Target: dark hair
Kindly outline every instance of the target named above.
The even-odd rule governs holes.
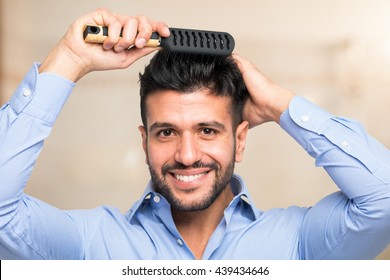
[[[139,75],[140,79],[140,98],[141,116],[144,127],[147,125],[146,118],[146,100],[149,94],[162,90],[173,90],[184,93],[191,93],[202,89],[206,89],[210,90],[211,94],[230,97],[230,111],[232,117],[233,127],[236,128],[242,121],[243,104],[249,95],[246,88],[240,72],[234,60],[231,56],[218,56],[183,54],[177,54],[164,50],[159,50],[145,68],[144,73]]]

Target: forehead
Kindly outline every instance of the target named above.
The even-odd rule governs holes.
[[[231,123],[231,117],[229,112],[230,100],[227,96],[217,96],[212,94],[207,90],[201,90],[189,93],[183,93],[172,90],[164,90],[153,93],[146,98],[146,115],[148,126],[156,122],[167,122],[176,124],[185,123],[191,123],[213,121],[218,121],[223,122],[226,124]]]

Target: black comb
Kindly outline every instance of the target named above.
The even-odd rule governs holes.
[[[233,37],[229,33],[223,32],[188,29],[174,28],[169,28],[170,32],[170,37],[161,37],[158,33],[153,32],[151,37],[145,46],[154,47],[162,47],[162,48],[173,52],[197,54],[218,55],[230,55],[235,47],[235,42]],[[84,41],[91,43],[102,43],[108,35],[108,31],[107,27],[92,25],[86,25],[83,33]]]

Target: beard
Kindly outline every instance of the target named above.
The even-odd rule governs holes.
[[[229,184],[234,171],[235,157],[233,152],[233,156],[226,168],[223,170],[216,162],[206,163],[197,162],[190,166],[186,166],[178,162],[164,165],[161,171],[162,176],[159,176],[155,169],[149,164],[149,169],[151,176],[151,178],[155,191],[159,193],[167,199],[173,209],[186,212],[204,210],[214,203],[219,196],[226,188]],[[202,198],[197,201],[191,203],[178,199],[171,190],[165,178],[169,171],[174,169],[178,170],[178,169],[182,170],[196,168],[201,168],[203,167],[210,168],[210,172],[215,171],[215,178],[211,188]],[[192,190],[188,190],[189,194]]]

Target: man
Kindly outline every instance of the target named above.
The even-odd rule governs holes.
[[[174,59],[163,51],[157,53],[141,77],[141,113],[143,125],[139,127],[151,179],[141,199],[124,215],[114,208],[102,207],[96,209],[63,211],[24,194],[23,190],[38,154],[75,82],[91,71],[128,68],[133,62],[154,50],[144,47],[153,30],[166,37],[170,34],[165,24],[151,21],[144,17],[131,17],[114,14],[106,10],[99,10],[75,21],[61,41],[40,65],[34,65],[11,99],[0,111],[0,257],[10,259],[290,259],[372,259],[390,243],[390,155],[388,150],[365,133],[359,124],[345,119],[337,118],[268,80],[248,61],[237,55],[225,58],[208,58],[189,56],[184,59]],[[234,163],[242,160],[248,129],[269,121],[276,121],[316,159],[316,165],[323,166],[341,190],[323,199],[311,208],[290,207],[262,212],[256,208],[250,198],[243,179],[233,173]],[[83,26],[88,23],[108,26],[110,34],[102,46],[84,43],[81,35]],[[122,27],[124,36],[118,38]]]

